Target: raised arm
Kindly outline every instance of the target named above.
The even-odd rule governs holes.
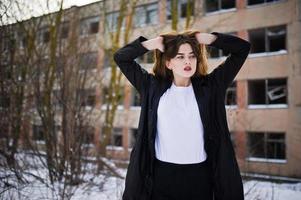
[[[246,59],[248,55],[250,50],[250,46],[251,46],[249,42],[240,38],[229,34],[225,34],[216,32],[209,33],[211,34],[203,33],[196,33],[196,37],[200,43],[204,43],[219,49],[225,50],[231,53],[230,54],[223,63],[216,67],[213,71],[209,76],[212,80],[217,82],[222,88],[225,91],[232,82],[241,68]]]
[[[137,90],[140,94],[143,93],[144,86],[147,84],[150,77],[150,74],[138,64],[135,60],[138,57],[144,54],[148,51],[157,48],[161,50],[163,50],[161,46],[159,46],[160,42],[160,37],[148,40],[145,37],[141,36],[137,38],[137,39],[121,48],[114,53],[114,59],[116,63],[119,67],[121,71],[126,77],[130,82]]]

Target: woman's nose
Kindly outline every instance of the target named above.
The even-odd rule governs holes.
[[[190,64],[190,59],[189,58],[185,58],[185,64]]]

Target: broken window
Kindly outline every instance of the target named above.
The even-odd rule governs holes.
[[[247,3],[248,1],[248,5],[253,5],[267,3],[281,1],[279,0],[248,0]]]
[[[86,35],[98,33],[99,27],[99,17],[97,16],[93,17],[91,17],[83,19],[80,22],[80,35]]]
[[[277,26],[266,28],[253,29],[248,31],[249,33],[249,39],[251,44],[251,53],[272,52],[284,50],[286,50],[286,26],[284,25],[280,25],[282,26]]]
[[[287,86],[286,79],[271,79],[267,81],[267,103],[270,104],[286,104],[287,102]]]
[[[132,88],[132,106],[140,106],[141,105],[141,101],[140,96],[136,89],[134,88]]]
[[[237,104],[236,95],[237,86],[236,85],[236,81],[233,81],[231,85],[227,88],[225,98],[225,105],[235,105]]]
[[[186,18],[187,16],[188,11],[189,11],[191,17],[192,16],[194,15],[194,0],[178,0],[177,11],[178,18]],[[171,20],[172,18],[172,4],[171,6],[172,0],[167,0],[166,13],[166,18],[167,20]],[[191,10],[188,10],[189,8]]]
[[[287,104],[287,80],[285,79],[268,79],[264,80],[250,80],[248,83],[248,104],[251,105],[261,105],[282,104]]]
[[[248,156],[251,157],[263,158],[274,159],[286,159],[285,135],[284,133],[280,133],[260,132],[250,132],[249,131],[247,140],[248,146]]]
[[[235,0],[206,0],[206,12],[209,13],[207,12],[212,12],[220,10],[224,10],[234,8],[236,7],[235,2]]]
[[[224,56],[228,56],[230,53],[229,51],[220,49],[214,47],[209,45],[210,46],[206,46],[210,58],[216,58]],[[225,33],[227,34],[235,36],[237,36],[237,32],[227,32],[229,33]]]
[[[110,144],[113,146],[122,146],[122,137],[123,139],[122,132],[122,128],[116,127],[115,126],[112,130],[112,132]]]
[[[84,70],[87,69],[93,69],[97,67],[97,52],[86,52],[88,53],[83,53],[79,55],[79,65],[80,69]]]
[[[135,8],[135,12],[134,23],[135,27],[141,27],[146,25],[155,24],[158,22],[158,3],[153,3],[151,4],[145,5]]]

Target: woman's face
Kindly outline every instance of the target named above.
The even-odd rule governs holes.
[[[193,52],[193,51],[190,44],[186,43],[181,45],[180,44],[179,50],[176,56],[168,61],[166,61],[166,67],[172,71],[175,78],[190,78],[195,73],[197,64],[197,59]]]

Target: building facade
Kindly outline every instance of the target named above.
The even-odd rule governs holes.
[[[230,1],[220,0],[215,1],[203,0],[194,0],[190,28],[206,32],[214,31],[236,35],[251,42],[251,51],[244,65],[233,83],[229,88],[225,99],[229,126],[233,143],[240,168],[242,172],[301,178],[301,172],[301,63],[301,0],[234,0]],[[119,12],[119,6],[116,1],[106,1],[105,7],[102,1],[79,7],[72,7],[66,10],[61,37],[71,37],[72,31],[76,30],[82,42],[87,45],[89,50],[82,54],[83,63],[89,62],[91,69],[100,69],[106,83],[110,74],[110,59],[103,47],[109,39],[109,33],[115,31]],[[139,101],[139,95],[127,80],[123,77],[124,86],[122,98],[118,107],[111,140],[111,145],[107,147],[107,152],[116,159],[123,160],[128,160],[132,146],[134,145],[140,112]],[[134,25],[130,37],[131,41],[141,35],[150,38],[171,30],[171,0],[156,1],[152,0],[140,0],[135,8]],[[97,87],[92,87],[84,91],[87,97],[87,106],[94,106],[104,111],[106,106],[101,104],[107,89],[101,90]],[[178,30],[183,30],[187,22],[187,10],[188,0],[178,0]],[[228,53],[220,50],[211,48],[209,61],[210,71],[225,59]],[[93,143],[101,134],[101,122],[105,119],[101,117],[94,127],[87,130],[88,137],[87,144],[93,148]],[[151,71],[153,60],[152,52],[149,52],[136,60],[147,70]],[[39,140],[39,126],[33,123],[32,128],[33,139]],[[45,28],[41,33],[39,39],[42,43],[50,39]],[[100,8],[105,8],[105,16]],[[125,19],[123,27],[127,25]],[[103,23],[105,18],[108,23]],[[19,45],[24,45],[21,40]]]

